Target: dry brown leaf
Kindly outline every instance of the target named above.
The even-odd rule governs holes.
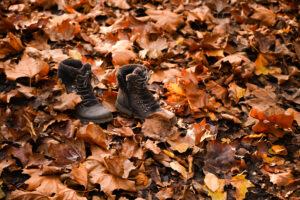
[[[131,8],[129,4],[128,4],[126,0],[109,0],[107,1],[108,5],[116,7],[123,9],[124,9],[126,10]]]
[[[157,40],[153,41],[148,41],[150,40],[146,37],[143,37],[138,40],[137,40],[139,44],[144,50],[142,50],[139,52],[139,56],[143,59],[144,59],[147,57],[151,59],[156,59],[162,56],[163,55],[162,50],[166,49],[168,46],[167,40],[164,38],[158,38]]]
[[[157,140],[164,140],[169,137],[172,137],[177,132],[177,128],[175,126],[174,128],[175,120],[175,115],[169,111],[164,110],[152,114],[147,118],[143,124],[142,129],[143,134],[148,137],[153,138]]]
[[[116,66],[120,66],[128,64],[130,60],[134,60],[136,58],[136,54],[132,51],[132,47],[133,45],[130,41],[126,40],[119,40],[116,44],[112,46],[112,51],[111,49],[112,57],[112,61],[115,67]]]
[[[74,165],[72,166],[72,170],[71,174],[79,184],[83,185],[86,189],[87,188],[88,180],[88,172],[85,166],[81,163],[78,164],[80,165]]]
[[[184,24],[184,20],[182,16],[171,11],[167,9],[165,10],[160,10],[148,9],[146,12],[152,19],[156,21],[156,25],[160,28],[165,30],[171,33],[175,32],[180,25]]]
[[[81,102],[81,97],[75,93],[69,93],[71,94],[63,93],[62,95],[58,97],[58,102],[55,103],[53,108],[56,110],[63,111],[67,110],[68,109],[74,109],[77,104]]]
[[[160,200],[165,200],[173,197],[173,189],[170,187],[166,188],[161,189],[157,194],[156,192],[155,196]]]
[[[31,177],[25,181],[25,185],[26,183],[28,185],[26,189],[30,191],[33,190],[40,192],[42,194],[49,196],[53,194],[53,193],[57,194],[60,190],[67,188],[60,182],[59,178],[55,177],[47,176],[40,176],[40,169],[24,169],[23,171],[25,172],[22,172],[31,176]]]
[[[9,80],[16,80],[17,78],[24,77],[34,78],[38,75],[40,77],[47,75],[49,70],[49,65],[45,62],[39,58],[35,58],[31,57],[25,52],[18,64],[11,64],[6,66],[5,68],[5,72]]]
[[[34,200],[50,200],[50,198],[48,196],[36,191],[28,192],[29,191],[16,190],[11,193],[11,194],[8,198],[8,200],[23,200],[27,199]]]
[[[51,199],[56,200],[72,200],[70,199],[75,200],[87,200],[87,198],[86,197],[82,197],[77,194],[76,191],[68,188],[66,188],[61,190]]]
[[[143,146],[147,149],[151,151],[155,154],[159,154],[161,151],[161,150],[153,141],[148,139],[144,144]]]
[[[62,15],[55,15],[50,21],[45,31],[48,35],[50,40],[53,41],[62,41],[67,40],[65,41],[71,40],[74,38],[76,33],[78,32],[79,26],[76,21],[75,22],[72,18],[74,17],[71,15],[64,14]]]
[[[122,155],[129,159],[133,157],[135,158],[142,159],[144,155],[143,149],[140,147],[139,146],[137,142],[130,138],[125,138],[125,139],[122,145]]]
[[[122,189],[126,191],[135,191],[135,183],[136,182],[125,179],[119,177],[111,174],[106,173],[106,167],[98,162],[92,161],[87,161],[91,163],[90,164],[86,165],[89,171],[89,175],[91,183],[96,184],[100,184],[101,186],[101,190],[107,194],[107,195],[112,196],[112,192],[117,189]]]
[[[187,179],[188,177],[188,173],[185,167],[180,164],[179,162],[175,161],[174,161],[170,163],[170,167],[174,170],[178,172],[182,175],[184,179]]]
[[[276,22],[276,14],[272,11],[263,6],[256,4],[257,5],[253,6],[254,12],[251,16],[252,19],[255,19],[261,21],[263,25],[273,26]]]
[[[279,174],[268,173],[268,174],[270,178],[270,183],[271,181],[274,185],[275,184],[280,187],[281,186],[285,186],[292,182],[294,180],[293,177],[293,173],[292,175],[291,170],[287,170],[286,172],[278,173]]]
[[[105,149],[107,149],[109,145],[109,141],[107,136],[104,132],[102,128],[98,125],[91,123],[93,124],[89,124],[83,127],[80,127],[79,131],[77,133],[77,137],[82,139],[87,142],[94,143]]]
[[[219,180],[215,175],[211,173],[208,173],[205,175],[204,182],[209,189],[213,192],[215,192],[220,187]]]
[[[24,49],[24,47],[20,39],[21,38],[19,38],[10,32],[9,32],[6,37],[6,38],[0,40],[0,59],[4,58],[8,55],[12,54],[16,54],[20,52]]]

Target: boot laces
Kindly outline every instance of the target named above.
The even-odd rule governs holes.
[[[149,79],[151,74],[151,71],[147,73],[145,77],[137,79],[136,80],[136,84],[134,88],[136,91],[136,93],[138,96],[139,97],[137,103],[141,105],[145,112],[147,112],[152,108],[156,107],[157,105],[157,103],[154,98],[152,93],[148,90],[147,85]]]
[[[82,96],[81,97],[83,100],[81,105],[88,106],[92,105],[99,102],[93,92],[93,89],[91,85],[91,80],[92,76],[94,78],[96,77],[95,74],[88,70],[83,75],[81,74],[78,75],[76,81],[77,84],[76,85],[77,93]]]

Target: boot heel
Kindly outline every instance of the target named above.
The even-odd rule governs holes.
[[[128,115],[132,116],[133,115],[132,111],[131,111],[122,105],[117,102],[116,101],[115,105],[118,110]]]

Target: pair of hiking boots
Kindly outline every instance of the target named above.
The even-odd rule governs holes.
[[[58,77],[61,78],[62,82],[65,86],[68,94],[74,91],[81,96],[82,100],[83,101],[76,106],[76,114],[78,118],[84,121],[91,121],[97,123],[102,123],[110,121],[113,119],[112,113],[104,107],[98,100],[93,92],[93,88],[91,84],[92,75],[91,66],[88,62],[84,66],[80,60],[66,59],[59,64],[58,71]],[[119,90],[116,102],[116,108],[120,111],[131,116],[135,115],[141,118],[147,118],[150,114],[160,110],[160,106],[146,86],[150,75],[147,72],[147,68],[141,65],[132,64],[130,65],[126,65],[120,68],[117,73],[117,77]]]

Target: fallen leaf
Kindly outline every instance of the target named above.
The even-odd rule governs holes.
[[[160,38],[154,41],[150,41],[147,37],[142,37],[142,38],[138,40],[139,45],[144,49],[139,52],[139,56],[143,59],[147,58],[146,57],[146,56],[150,58],[151,59],[156,59],[162,56],[163,55],[162,50],[166,49],[168,46],[167,40],[164,38]]]
[[[73,39],[79,28],[79,25],[74,21],[70,15],[65,14],[61,15],[53,15],[56,16],[51,19],[50,20],[48,25],[45,31],[48,35],[50,40],[53,41],[68,41]]]
[[[235,198],[238,200],[241,200],[245,199],[247,191],[248,192],[248,187],[254,187],[254,186],[250,181],[245,178],[247,176],[245,175],[237,175],[233,177],[232,177],[230,181],[231,185],[236,188]]]
[[[109,0],[107,1],[108,5],[116,7],[123,9],[124,9],[126,10],[131,8],[129,4],[128,4],[126,0]]]
[[[75,108],[77,104],[81,102],[81,97],[75,93],[69,93],[71,94],[64,93],[56,99],[59,100],[55,103],[53,108],[56,110],[63,111],[67,110],[68,109],[73,109]]]
[[[179,162],[175,161],[174,161],[170,163],[170,167],[174,170],[180,173],[184,178],[185,179],[189,178],[188,177],[188,173],[185,167],[182,166]]]
[[[112,61],[115,67],[116,66],[120,66],[128,64],[130,60],[134,60],[136,58],[136,54],[132,51],[132,47],[133,45],[130,41],[126,40],[120,40],[114,44],[112,47],[111,54],[112,52]]]
[[[291,128],[294,120],[294,115],[285,111],[281,108],[277,106],[256,106],[251,109],[250,114],[251,117],[261,120],[266,120],[270,121],[270,122],[278,125],[283,128]]]
[[[276,20],[276,14],[272,11],[263,6],[257,4],[256,3],[254,7],[253,5],[254,11],[254,12],[251,16],[252,19],[258,20],[262,22],[262,24],[270,26],[273,26],[275,24]]]
[[[94,143],[105,149],[107,149],[109,145],[109,141],[107,136],[104,132],[102,128],[98,125],[92,123],[85,126],[81,127],[77,133],[77,137],[82,139],[87,142]]]
[[[28,192],[29,191],[16,190],[12,192],[8,199],[11,200],[22,200],[26,199],[37,200],[50,200],[50,198],[48,196],[36,191]]]
[[[171,188],[162,188],[159,192],[154,195],[160,200],[165,200],[173,197],[173,189]]]
[[[184,22],[184,20],[182,16],[175,13],[167,9],[165,10],[159,10],[149,9],[147,10],[146,11],[146,15],[147,13],[150,17],[152,19],[156,21],[156,25],[160,28],[161,28],[171,33],[175,32],[178,26],[182,25]]]
[[[286,172],[276,174],[270,173],[268,173],[268,174],[270,178],[270,183],[271,181],[274,185],[275,184],[280,187],[281,186],[287,186],[292,180],[293,182],[293,173],[292,175],[291,170],[287,170]]]
[[[78,166],[76,165],[72,165],[72,170],[71,174],[79,184],[83,185],[86,189],[87,188],[88,180],[88,172],[85,166],[81,163],[80,162]]]
[[[213,192],[216,192],[220,186],[219,181],[219,180],[215,175],[211,173],[207,173],[205,176],[204,181],[205,185]]]
[[[39,58],[35,58],[31,57],[25,52],[21,59],[19,63],[15,65],[12,64],[5,67],[5,71],[6,75],[9,80],[16,80],[17,78],[24,77],[34,78],[37,75],[41,77],[47,75],[49,70],[49,65],[45,62]]]
[[[269,149],[269,153],[270,153],[274,155],[286,155],[288,154],[287,150],[284,146],[278,145],[274,145]]]
[[[9,31],[7,35],[4,39],[0,40],[0,59],[2,59],[6,57],[7,55],[16,54],[20,52],[24,49],[24,47],[20,39],[21,38],[19,38],[10,32]]]

